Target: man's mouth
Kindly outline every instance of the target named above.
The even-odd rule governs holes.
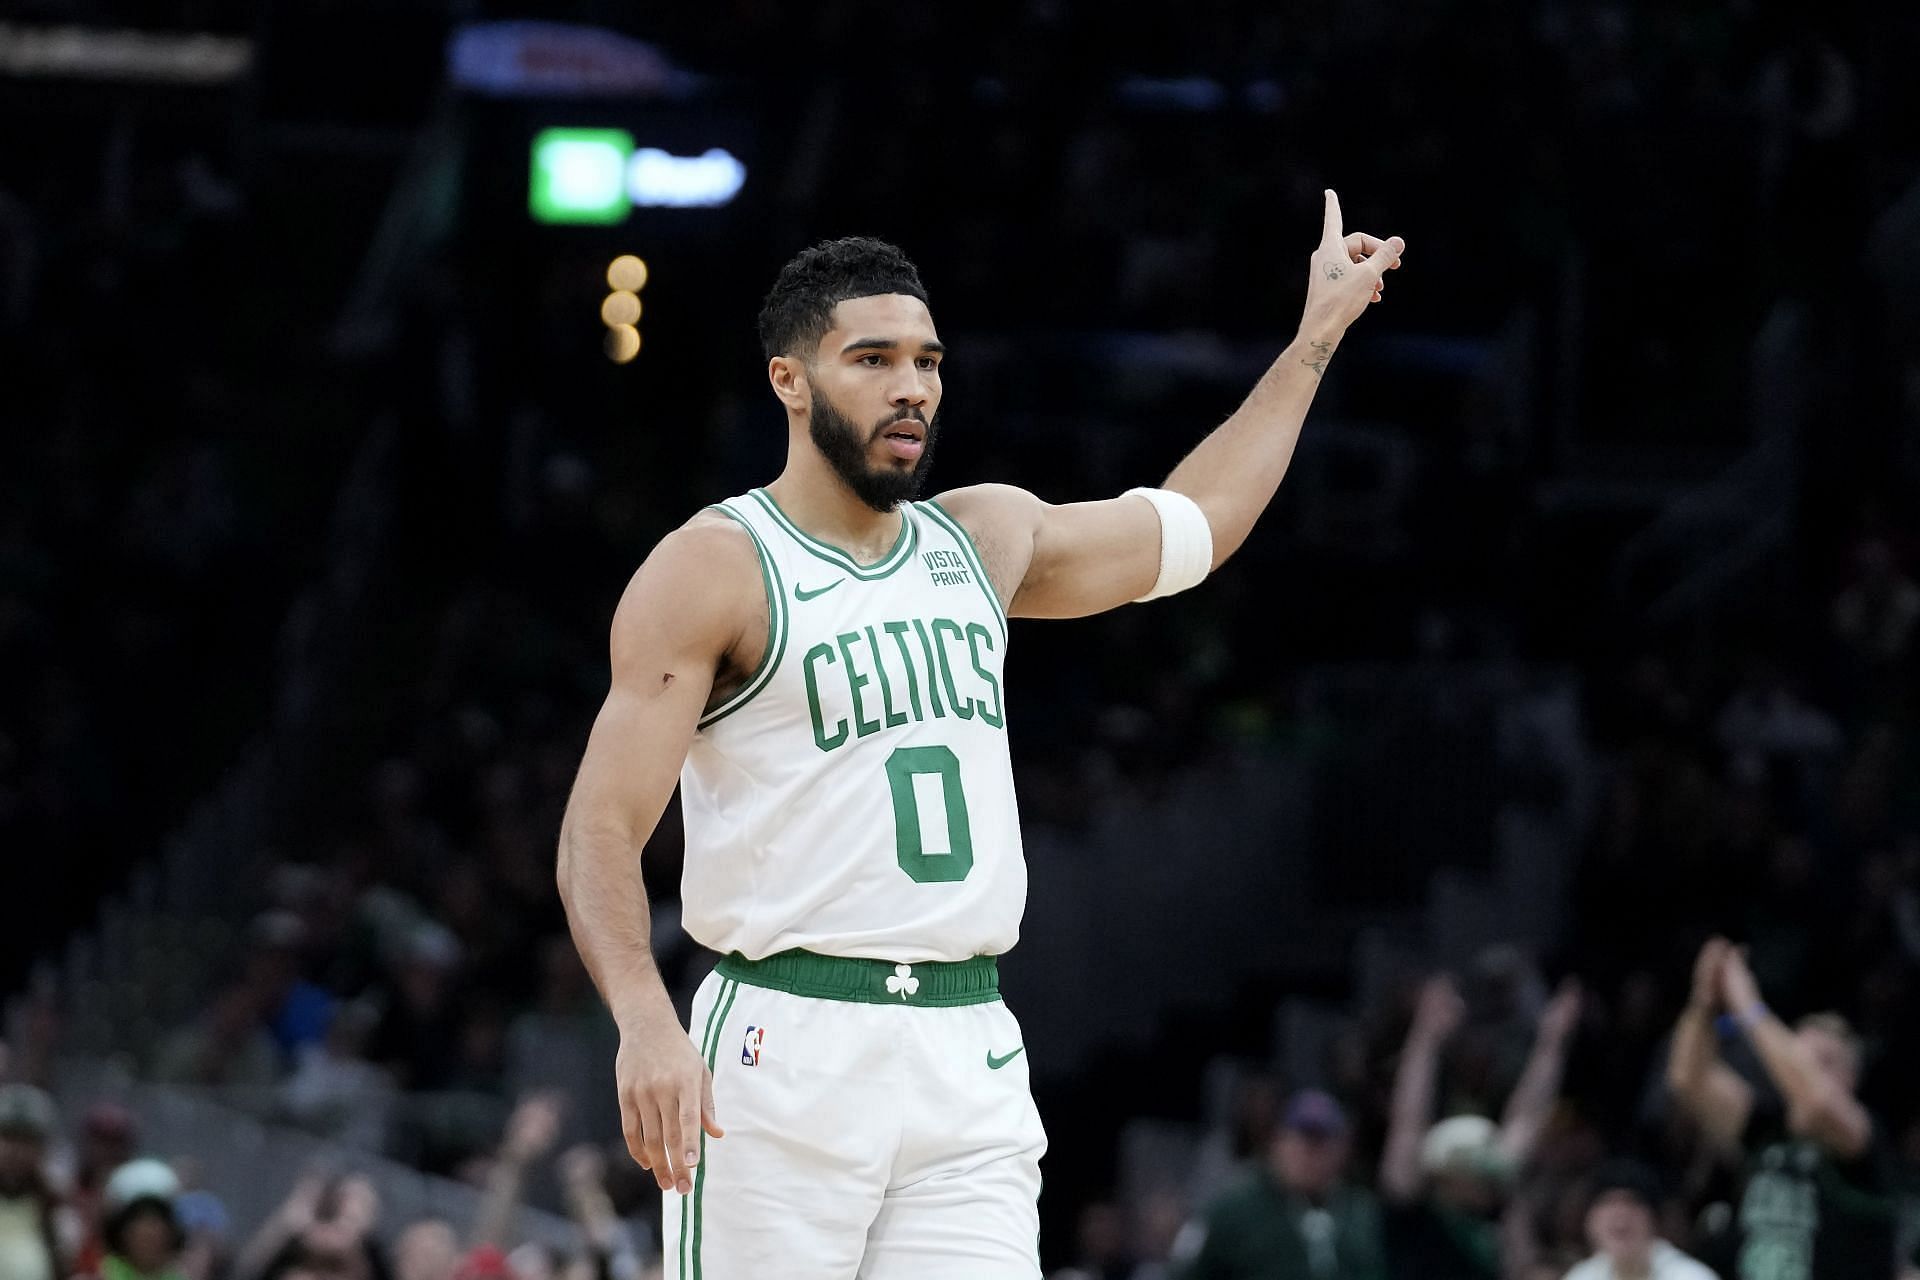
[[[925,426],[916,419],[904,418],[895,421],[884,428],[882,434],[888,446],[895,456],[910,461],[918,459],[925,449]]]

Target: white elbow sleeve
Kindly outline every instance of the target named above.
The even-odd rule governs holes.
[[[1199,584],[1210,572],[1213,553],[1212,529],[1198,504],[1184,494],[1164,489],[1138,487],[1127,491],[1127,496],[1138,495],[1152,503],[1159,517],[1161,540],[1158,577],[1150,591],[1135,601],[1142,602],[1174,594]]]

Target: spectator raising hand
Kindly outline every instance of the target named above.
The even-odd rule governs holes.
[[[1720,937],[1706,942],[1696,961],[1692,996],[1675,1029],[1667,1079],[1676,1101],[1725,1155],[1746,1160],[1748,1176],[1739,1212],[1738,1280],[1762,1280],[1780,1273],[1780,1259],[1794,1259],[1795,1275],[1824,1280],[1891,1274],[1894,1257],[1896,1177],[1881,1129],[1855,1095],[1860,1071],[1860,1046],[1846,1020],[1836,1013],[1811,1013],[1790,1029],[1768,1008],[1742,951]],[[1713,1010],[1724,1009],[1725,1032],[1745,1036],[1779,1099],[1778,1108],[1720,1059]]]
[[[558,1138],[563,1115],[561,1095],[541,1091],[522,1097],[509,1117],[501,1144],[487,1174],[485,1197],[470,1242],[475,1248],[507,1246],[529,1169],[552,1150]]]
[[[566,1280],[637,1280],[644,1267],[626,1225],[621,1220],[605,1187],[606,1159],[594,1145],[584,1143],[568,1149],[558,1160],[558,1169],[569,1214],[580,1229],[585,1248],[575,1255],[566,1271]]]

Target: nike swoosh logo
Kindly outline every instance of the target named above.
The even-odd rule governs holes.
[[[998,1070],[1006,1065],[1023,1052],[1025,1046],[1021,1046],[1003,1056],[997,1057],[989,1050],[987,1054],[987,1065],[990,1070]]]
[[[809,590],[796,584],[795,595],[797,600],[804,602],[826,593],[843,583],[845,578],[834,581],[826,586],[813,590]]]

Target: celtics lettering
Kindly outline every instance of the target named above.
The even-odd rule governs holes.
[[[1000,683],[989,667],[996,643],[992,632],[980,622],[962,624],[947,618],[890,621],[845,632],[810,648],[803,657],[803,674],[816,747],[825,752],[880,731],[933,719],[978,719],[995,730],[1005,727]]]

